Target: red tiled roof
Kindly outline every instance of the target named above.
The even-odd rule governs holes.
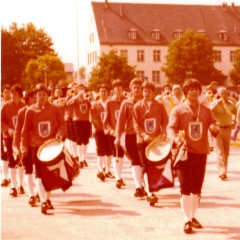
[[[100,43],[110,45],[114,44],[139,45],[165,45],[174,40],[174,31],[179,30],[185,31],[188,27],[189,28],[196,32],[200,30],[205,31],[206,35],[213,41],[214,45],[229,46],[240,46],[240,6],[227,6],[227,11],[223,9],[222,5],[187,5],[165,4],[151,4],[129,3],[108,3],[108,7],[105,7],[105,2],[92,2],[92,6],[96,22]],[[155,29],[159,29],[161,32],[161,40],[154,40],[151,35],[151,32]],[[227,31],[228,39],[226,42],[219,39],[218,33],[222,30]],[[133,40],[128,37],[130,29],[137,29],[137,39]],[[123,14],[121,15],[121,8]]]
[[[64,63],[65,72],[73,72],[74,71],[73,64],[74,63]]]

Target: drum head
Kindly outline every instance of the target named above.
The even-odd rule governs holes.
[[[63,142],[59,140],[55,139],[49,139],[40,146],[37,153],[38,159],[43,162],[48,162],[54,159],[61,154],[61,153],[63,149]]]
[[[158,163],[160,162],[167,157],[170,152],[171,146],[169,140],[160,138],[156,138],[158,139],[155,139],[151,142],[150,142],[146,148],[145,153],[146,156],[151,162]]]

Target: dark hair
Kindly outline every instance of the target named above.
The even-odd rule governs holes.
[[[25,95],[24,99],[26,104],[28,104],[29,98],[34,96],[35,95],[35,91],[33,90],[28,90]]]
[[[154,83],[150,82],[144,82],[142,85],[143,90],[144,88],[148,88],[152,90],[154,93],[155,91],[155,87]]]
[[[129,86],[130,91],[132,87],[135,83],[136,84],[142,85],[143,83],[142,79],[140,78],[136,78],[132,79],[129,85]]]
[[[35,94],[40,91],[45,91],[49,96],[49,91],[45,84],[39,83],[41,84],[37,84],[34,90]]]
[[[113,89],[115,86],[122,86],[123,88],[124,85],[122,81],[118,79],[114,80],[113,79],[112,85]]]
[[[2,94],[5,89],[10,90],[11,88],[9,84],[4,84],[1,89],[2,92]]]
[[[169,84],[167,84],[162,87],[163,90],[167,87],[171,89],[172,91],[172,86]]]
[[[189,79],[185,81],[183,85],[183,92],[186,97],[189,89],[189,88],[194,87],[194,88],[198,88],[201,94],[202,90],[202,88],[200,82],[196,79]]]
[[[103,88],[107,90],[108,93],[109,91],[109,90],[106,84],[100,84],[102,85],[98,86],[98,93],[102,87]]]
[[[21,86],[22,85],[16,84],[12,86],[10,90],[12,92],[17,92],[22,99],[23,96],[23,90]]]

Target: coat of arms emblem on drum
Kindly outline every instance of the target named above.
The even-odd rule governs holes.
[[[13,125],[16,129],[17,123],[17,116],[13,116],[15,117],[12,117]]]
[[[189,133],[189,137],[194,141],[198,141],[201,138],[202,134],[202,122],[190,122],[188,128]]]
[[[115,119],[118,120],[119,115],[120,111],[121,110],[116,110],[115,113]]]
[[[153,133],[156,129],[156,119],[154,118],[150,118],[152,119],[145,119],[144,124],[144,126],[146,133],[150,134]]]
[[[38,127],[39,134],[41,137],[45,137],[49,136],[50,132],[50,122],[48,121],[44,122],[39,122]]]
[[[80,104],[80,110],[82,114],[83,112],[83,114],[87,113],[87,104],[86,103],[84,104]]]

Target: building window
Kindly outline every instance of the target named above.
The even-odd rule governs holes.
[[[91,33],[90,35],[90,44],[91,42]]]
[[[152,32],[152,38],[156,40],[160,40],[160,36],[161,38],[160,34],[161,36],[160,31],[161,30],[156,29],[155,28]]]
[[[137,61],[140,62],[144,62],[144,50],[137,50]]]
[[[97,61],[97,51],[95,51],[95,64]]]
[[[161,54],[160,50],[153,50],[153,61],[156,62],[160,62],[161,60]]]
[[[214,50],[214,54],[213,57],[214,62],[222,62],[222,56],[221,51]]]
[[[92,42],[94,42],[94,33],[92,33]]]
[[[120,50],[120,55],[122,55],[126,57],[128,60],[128,50]]]
[[[152,71],[152,81],[155,83],[160,83],[160,71]]]
[[[176,39],[182,36],[183,36],[183,31],[180,29],[176,30],[175,30],[174,34],[175,38]]]
[[[137,33],[136,29],[131,29],[129,32],[129,38],[132,39],[136,39],[137,37]]]
[[[230,51],[230,62],[234,62],[235,60],[235,51]]]
[[[227,41],[228,40],[228,36],[226,31],[224,30],[222,30],[218,32],[219,39],[223,41]]]
[[[143,79],[145,74],[144,75],[144,71],[136,71],[137,78],[138,77],[140,78]]]

